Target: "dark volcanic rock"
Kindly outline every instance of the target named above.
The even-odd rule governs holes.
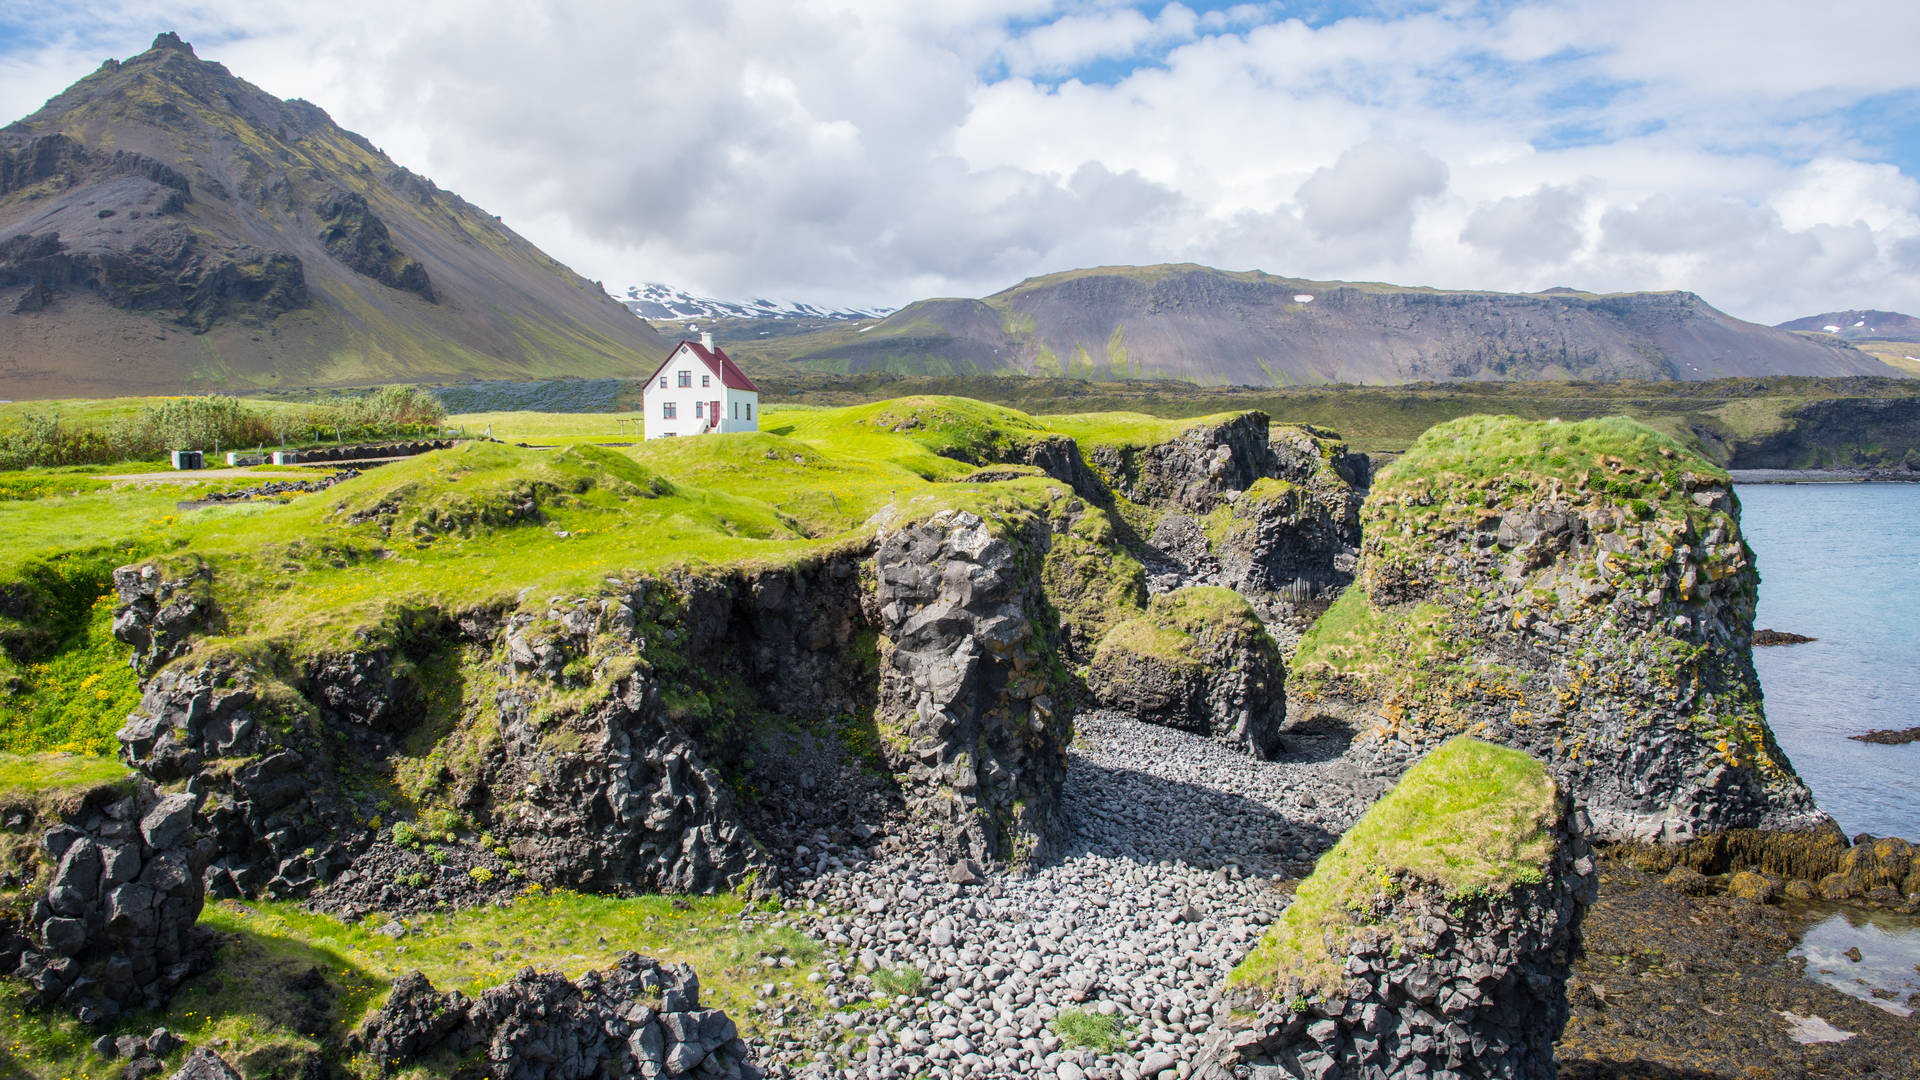
[[[1759,576],[1740,531],[1737,500],[1725,476],[1647,431],[1608,436],[1607,421],[1571,424],[1470,417],[1434,428],[1375,485],[1365,509],[1366,540],[1356,581],[1296,657],[1289,684],[1289,715],[1299,721],[1328,716],[1357,730],[1359,751],[1380,761],[1408,761],[1423,748],[1469,728],[1543,759],[1592,816],[1596,839],[1674,844],[1737,830],[1800,832],[1832,828],[1767,728],[1749,644]],[[1462,443],[1476,441],[1523,449],[1537,464],[1480,476],[1459,462]]]
[[[731,888],[767,866],[745,828],[726,783],[691,738],[664,714],[659,682],[638,671],[615,686],[611,694],[587,711],[549,726],[538,713],[539,695],[510,689],[499,693],[500,748],[483,781],[494,831],[534,878],[588,890],[624,893],[640,891],[709,892]]]
[[[191,635],[217,620],[209,586],[212,571],[197,559],[183,565],[163,567],[156,563],[117,567],[112,576],[120,605],[113,623],[113,636],[134,649],[130,662],[138,672],[148,673],[185,652]]]
[[[225,664],[198,668],[170,665],[148,681],[141,702],[118,733],[123,761],[158,781],[188,780],[190,790],[203,799],[202,811],[210,829],[213,857],[203,867],[209,892],[216,897],[268,894],[297,897],[340,870],[368,839],[353,808],[341,798],[333,760],[337,743],[322,736],[292,689]]]
[[[700,1008],[698,979],[687,965],[663,966],[649,958],[628,952],[608,969],[588,973],[576,981],[530,969],[470,1000],[457,991],[441,995],[417,972],[397,982],[386,1005],[354,1038],[384,1074],[436,1053],[482,1052],[486,1074],[498,1080],[579,1080],[609,1076],[673,1077],[691,1075],[739,1080],[760,1076],[731,1019],[723,1012]]]
[[[880,631],[881,696],[876,716],[882,728],[907,740],[908,807],[937,828],[954,854],[978,859],[1019,861],[1046,857],[1056,832],[1055,811],[1063,778],[1070,721],[1066,701],[1054,695],[1046,630],[1037,615],[1043,608],[1038,571],[1051,535],[1044,521],[991,525],[970,512],[949,510],[882,535],[875,557]]]
[[[1813,642],[1815,638],[1790,632],[1783,632],[1770,629],[1763,629],[1753,632],[1752,645],[1756,647],[1789,645]]]
[[[1087,676],[1088,690],[1100,705],[1152,722],[1208,735],[1268,759],[1280,748],[1280,728],[1285,718],[1284,665],[1278,648],[1245,600],[1226,589],[1200,587],[1154,595],[1145,615],[1117,626],[1099,643]]]
[[[1206,1080],[1228,1080],[1236,1064],[1277,1067],[1282,1078],[1427,1077],[1554,1080],[1555,1044],[1571,1013],[1566,988],[1580,945],[1581,918],[1597,892],[1596,861],[1572,823],[1564,819],[1554,830],[1555,851],[1541,881],[1485,895],[1452,898],[1434,884],[1413,880],[1377,895],[1337,960],[1344,959],[1345,993],[1327,994],[1292,977],[1279,993],[1245,989],[1231,994],[1232,1017],[1215,1037],[1193,1074]]]
[[[370,209],[363,195],[336,189],[327,193],[314,208],[325,224],[318,237],[332,255],[357,272],[393,288],[417,294],[429,302],[437,302],[425,268],[395,248],[385,223]]]
[[[142,782],[130,793],[112,786],[89,793],[65,822],[45,832],[40,845],[54,868],[44,895],[34,903],[25,928],[29,936],[12,973],[28,983],[34,1004],[58,1002],[89,1024],[108,1023],[126,1010],[158,1008],[186,978],[205,965],[211,952],[194,930],[205,897],[200,876],[214,849],[197,818],[193,795],[161,795]]]
[[[1367,457],[1353,454],[1326,432],[1301,427],[1283,427],[1272,430],[1266,476],[1230,501],[1229,521],[1215,549],[1220,583],[1245,595],[1269,622],[1281,622],[1302,630],[1353,581],[1361,545],[1360,512],[1371,476]]]

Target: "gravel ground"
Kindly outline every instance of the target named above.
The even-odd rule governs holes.
[[[1128,1080],[1144,1076],[1181,1076],[1204,1040],[1224,978],[1289,899],[1275,884],[1302,874],[1383,786],[1358,780],[1333,743],[1307,741],[1294,759],[1263,763],[1204,738],[1111,715],[1079,717],[1064,796],[1062,857],[1024,876],[989,877],[966,865],[952,866],[906,836],[887,837],[872,861],[837,847],[815,864],[823,871],[794,890],[817,906],[806,928],[851,962],[829,962],[822,976],[834,1010],[823,1027],[793,1017],[787,1038],[763,1043],[762,1059],[774,1076],[887,1078],[1046,1077]],[[1065,1045],[1049,1024],[1065,1008],[1116,1018],[1121,1033],[1107,1050]],[[779,987],[763,985],[764,1020],[780,1027]],[[873,1002],[876,969],[885,988],[913,990],[879,1006]]]

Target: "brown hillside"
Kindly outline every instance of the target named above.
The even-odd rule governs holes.
[[[666,345],[652,328],[488,214],[395,163],[364,138],[335,125],[321,109],[301,100],[281,101],[196,55],[169,32],[139,57],[106,63],[27,118],[0,129],[0,397],[90,396],[443,379],[632,375],[656,364]]]

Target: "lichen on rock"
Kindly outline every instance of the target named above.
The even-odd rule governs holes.
[[[1830,826],[1767,729],[1749,644],[1759,576],[1739,530],[1738,506],[1727,475],[1665,436],[1625,418],[1567,424],[1477,416],[1435,427],[1377,480],[1363,514],[1366,537],[1356,582],[1302,640],[1289,689],[1291,716],[1339,718],[1356,729],[1376,760],[1393,769],[1452,734],[1467,732],[1534,752],[1586,804],[1599,839],[1673,843],[1732,829],[1820,829]]]

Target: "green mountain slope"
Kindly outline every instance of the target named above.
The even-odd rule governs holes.
[[[1082,269],[1034,278],[982,300],[945,299],[917,302],[876,323],[758,343],[742,339],[737,350],[762,361],[789,360],[811,369],[847,373],[880,370],[914,374],[1032,374],[1091,378],[1167,378],[1209,385],[1273,386],[1490,379],[1704,379],[1772,374],[1889,376],[1887,365],[1842,343],[1816,340],[1731,318],[1689,292],[1596,295],[1563,289],[1536,294],[1446,291],[1369,283],[1320,282],[1186,265]]]
[[[632,375],[655,364],[666,346],[653,329],[492,216],[396,164],[364,138],[340,128],[312,103],[277,99],[208,62],[170,32],[128,62],[109,61],[31,115],[0,130],[0,397],[129,394],[437,379]]]

